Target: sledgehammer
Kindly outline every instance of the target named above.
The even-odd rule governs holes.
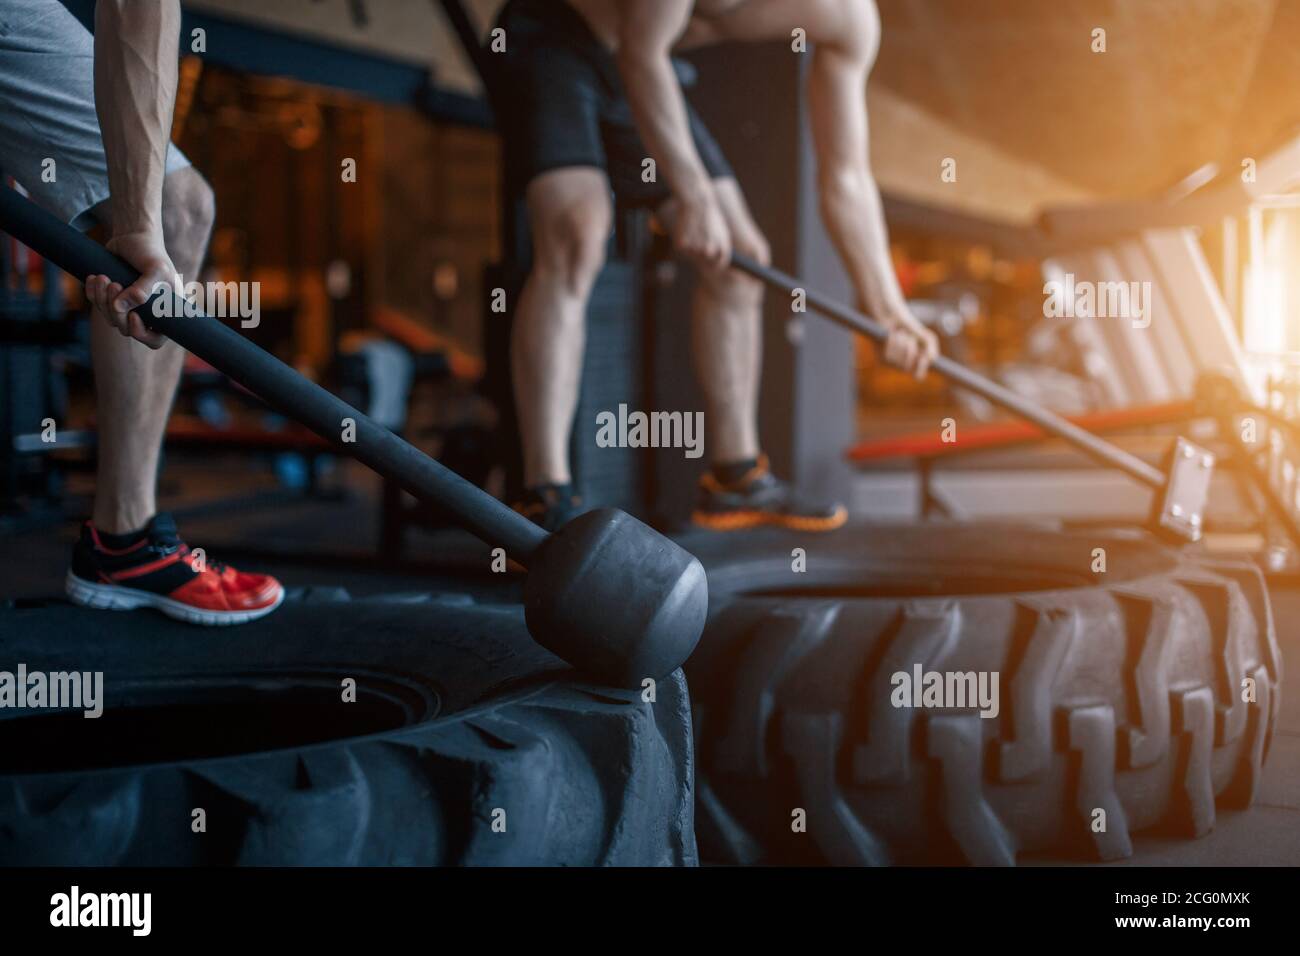
[[[1156,492],[1151,519],[1155,531],[1183,541],[1198,541],[1215,462],[1213,454],[1180,436],[1175,441],[1163,471],[947,357],[940,355],[931,363],[931,369],[954,383],[1025,419],[1077,447],[1098,462],[1121,470]],[[808,289],[796,278],[733,251],[731,266],[790,296],[801,289],[809,306],[833,321],[882,345],[888,336],[887,329],[869,317],[814,290]]]

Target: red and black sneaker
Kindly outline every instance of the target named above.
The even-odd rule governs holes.
[[[229,625],[250,622],[275,610],[283,600],[284,589],[274,577],[240,572],[220,562],[204,559],[181,541],[171,515],[157,514],[148,524],[138,540],[122,548],[109,548],[91,522],[84,523],[66,579],[66,593],[74,603],[93,608],[123,610],[150,607],[178,620],[201,625]]]

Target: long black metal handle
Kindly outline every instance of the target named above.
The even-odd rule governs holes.
[[[1166,483],[1164,474],[1146,462],[945,356],[937,356],[930,368],[954,383],[1033,423],[1077,447],[1099,462],[1119,469],[1155,489],[1162,489]],[[809,306],[844,327],[867,336],[878,343],[883,343],[889,335],[885,327],[861,313],[804,286],[798,279],[776,269],[762,265],[745,255],[732,252],[732,266],[791,296],[797,288],[803,290]]]
[[[171,316],[154,314],[156,295],[136,310],[149,328],[163,334],[219,370],[292,419],[297,420],[345,453],[395,481],[415,496],[442,506],[454,520],[489,544],[500,546],[525,567],[547,536],[543,530],[475,486],[217,320],[193,314],[194,308],[178,300]],[[139,272],[102,246],[9,188],[0,186],[0,229],[83,282],[90,275],[103,274],[126,287],[139,278]],[[343,441],[345,418],[354,421],[354,441]]]

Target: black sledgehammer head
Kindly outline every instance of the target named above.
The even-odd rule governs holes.
[[[531,559],[524,594],[526,620],[530,633],[544,647],[598,679],[621,687],[639,687],[646,678],[661,679],[679,667],[692,653],[702,634],[708,607],[707,579],[702,565],[693,555],[630,515],[614,509],[600,509],[580,515],[548,538]]]

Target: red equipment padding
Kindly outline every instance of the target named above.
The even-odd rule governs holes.
[[[1038,426],[1028,422],[1013,421],[962,426],[959,442],[944,442],[939,434],[932,432],[916,433],[860,442],[848,447],[845,452],[846,461],[867,462],[903,458],[933,458],[975,451],[1011,447],[1052,437]],[[1200,417],[1201,412],[1195,402],[1185,401],[1102,411],[1067,417],[1068,421],[1090,431],[1100,433],[1136,427],[1170,424]]]

